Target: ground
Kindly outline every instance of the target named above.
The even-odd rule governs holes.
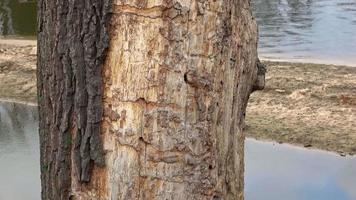
[[[251,95],[246,116],[246,133],[248,137],[265,140],[270,140],[337,152],[342,155],[351,154],[356,154],[356,67],[350,67],[312,64],[263,61],[267,65],[266,88],[262,91],[256,92]],[[36,103],[36,41],[0,40],[0,99]]]
[[[265,140],[272,140],[280,142],[301,145],[307,147],[315,148],[338,152],[343,155],[356,153],[356,67],[349,67],[325,65],[278,62],[268,62],[264,62],[268,67],[266,77],[266,88],[262,91],[252,94],[248,105],[246,120],[246,132],[248,137]]]
[[[4,100],[11,100],[35,103],[36,101],[36,41],[26,40],[6,40],[0,39],[0,99]]]

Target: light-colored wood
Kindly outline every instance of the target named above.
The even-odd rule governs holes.
[[[129,1],[115,1],[110,37],[111,41],[108,56],[104,67],[105,81],[104,97],[105,117],[103,124],[104,148],[106,152],[107,199],[142,199],[146,200],[153,199],[201,200],[208,199],[243,200],[244,146],[244,136],[242,129],[247,101],[257,74],[256,61],[257,28],[249,9],[249,1],[226,1],[222,0],[212,1],[181,1],[163,2],[158,0],[144,1]]]
[[[40,115],[42,194],[42,199],[106,200],[242,200],[244,183],[244,136],[243,129],[246,106],[250,94],[253,90],[262,88],[264,82],[257,63],[257,26],[251,15],[249,0],[154,0],[72,1],[68,4],[64,2],[39,0],[39,46],[38,83]],[[106,23],[111,18],[106,30]]]

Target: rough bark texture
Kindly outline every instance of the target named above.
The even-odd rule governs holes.
[[[132,1],[115,1],[113,7],[112,26],[110,30],[111,44],[105,68],[105,117],[104,121],[105,133],[105,148],[107,152],[108,199],[243,199],[243,175],[244,171],[243,156],[243,143],[244,137],[242,130],[247,101],[257,76],[256,59],[257,30],[255,22],[252,20],[248,0],[234,1],[225,0],[213,1]]]
[[[250,12],[249,0],[116,0],[109,6],[107,1],[70,2],[66,3],[41,0],[39,4],[39,85],[43,199],[54,199],[102,199],[124,200],[133,199],[177,199],[181,200],[214,199],[243,200],[244,146],[244,135],[242,131],[248,97],[253,90],[261,87],[257,74],[257,28]],[[110,42],[103,66],[101,60],[107,39],[105,25],[106,7],[112,7],[109,34]],[[105,166],[101,168],[90,163],[102,165],[105,160]],[[103,141],[104,157],[99,141]],[[105,111],[101,119],[101,106]],[[79,179],[73,176],[79,172]]]
[[[94,165],[104,166],[105,162],[100,135],[100,129],[103,111],[102,100],[102,67],[109,42],[107,27],[109,9],[112,4],[109,0],[88,0],[84,1],[74,0],[65,1],[39,0],[38,5],[38,90],[40,125],[42,199],[69,199],[71,190],[72,181],[86,182],[90,181],[90,174]]]

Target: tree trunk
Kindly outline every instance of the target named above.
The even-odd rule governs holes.
[[[180,200],[209,199],[243,200],[244,146],[244,135],[242,131],[248,96],[257,87],[253,84],[264,82],[257,78],[257,27],[251,15],[249,0],[157,1],[85,0],[56,1],[38,0],[38,88],[40,123],[42,199],[110,199],[114,200],[143,199],[176,199]]]

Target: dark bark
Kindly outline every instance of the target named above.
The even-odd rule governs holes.
[[[41,161],[42,199],[69,199],[73,172],[77,175],[77,179],[81,182],[89,182],[93,165],[104,166],[102,143],[100,139],[100,124],[102,117],[102,67],[109,42],[107,26],[109,21],[111,4],[110,0],[99,1],[95,0],[80,0],[60,1],[38,0],[38,88],[40,131]]]

